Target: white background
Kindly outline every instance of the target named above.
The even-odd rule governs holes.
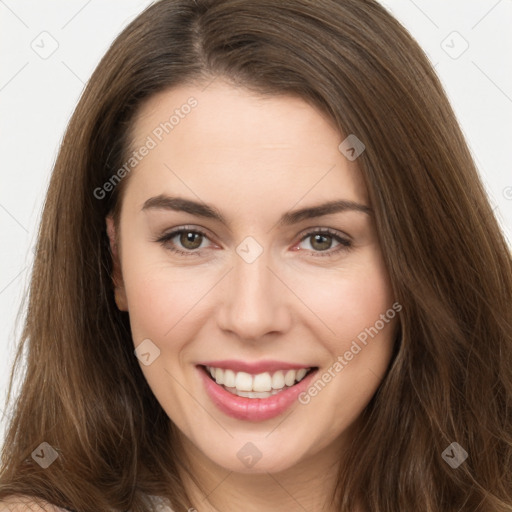
[[[0,443],[7,419],[2,414],[8,374],[22,325],[16,318],[23,297],[27,291],[38,224],[48,181],[66,125],[75,107],[85,83],[117,34],[151,2],[147,0],[45,0],[0,0],[0,185],[0,334]],[[444,85],[470,146],[493,205],[509,241],[512,246],[512,58],[512,0],[382,0],[383,4],[404,24],[428,54]],[[50,56],[37,54],[57,47]]]

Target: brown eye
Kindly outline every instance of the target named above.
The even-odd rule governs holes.
[[[185,256],[199,256],[203,249],[208,248],[204,246],[204,241],[208,242],[209,240],[208,236],[200,230],[187,228],[181,228],[173,231],[153,240],[159,243],[165,248],[177,254]]]
[[[328,229],[324,229],[307,233],[301,240],[301,244],[307,244],[306,249],[314,256],[334,256],[339,253],[350,250],[352,246],[352,241],[341,236],[339,232]]]
[[[179,237],[179,241],[183,248],[191,250],[197,249],[201,246],[203,235],[199,233],[192,231],[183,231]]]
[[[331,246],[334,238],[330,235],[320,234],[316,234],[311,237],[311,247],[316,250],[321,251],[328,250]]]

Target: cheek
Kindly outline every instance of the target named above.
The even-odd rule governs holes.
[[[329,400],[357,414],[370,399],[376,390],[384,375],[391,359],[398,319],[398,312],[392,307],[395,301],[387,271],[381,259],[379,251],[375,250],[367,253],[356,262],[328,275],[317,274],[317,278],[308,283],[304,279],[302,292],[309,288],[315,292],[308,294],[308,305],[317,315],[323,325],[316,328],[317,338],[329,354],[319,376],[324,380],[316,387],[321,390],[324,383],[329,389],[325,396],[329,395]]]
[[[387,273],[378,260],[371,265],[365,265],[358,269],[354,268],[331,279],[326,279],[320,287],[323,291],[311,295],[312,310],[318,311],[322,321],[332,332],[319,339],[329,354],[316,379],[301,397],[301,403],[305,405],[323,403],[330,404],[315,420],[330,424],[330,433],[333,437],[357,419],[372,398],[382,381],[391,359],[398,320],[397,310],[393,308],[394,300]],[[326,329],[322,327],[322,332],[327,333]]]
[[[193,421],[204,421],[201,415],[201,409],[190,406],[189,394],[182,387],[186,377],[183,373],[185,352],[185,348],[196,336],[201,323],[194,321],[198,315],[204,314],[200,300],[211,286],[208,282],[205,274],[203,279],[178,268],[172,269],[167,265],[147,259],[133,257],[127,259],[123,272],[128,300],[130,324],[134,346],[142,346],[143,340],[149,339],[159,348],[158,356],[147,366],[141,363],[141,369],[151,390],[168,415],[186,432],[193,431]]]
[[[215,277],[205,266],[201,269],[191,265],[181,266],[170,263],[172,257],[156,243],[147,243],[137,239],[132,232],[127,231],[124,235],[123,242],[122,274],[127,297],[131,327],[135,346],[144,338],[153,338],[162,342],[171,337],[181,339],[177,334],[187,323],[189,312],[196,309],[201,298],[215,284]]]
[[[153,267],[147,271],[139,267],[133,274],[126,273],[125,285],[128,298],[130,319],[135,344],[140,337],[147,338],[153,337],[157,340],[163,341],[170,338],[181,339],[177,334],[188,324],[189,315],[201,308],[198,302],[211,286],[206,276],[201,280],[178,270],[166,271]]]
[[[353,339],[366,328],[374,325],[380,318],[392,305],[394,301],[391,285],[386,269],[383,263],[378,250],[368,250],[359,256],[347,258],[346,262],[340,263],[339,268],[308,273],[296,278],[296,290],[299,297],[304,298],[304,303],[314,312],[316,317],[324,326],[323,331],[331,347],[330,353],[334,351],[339,352]]]

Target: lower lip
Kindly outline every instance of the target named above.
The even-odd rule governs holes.
[[[198,365],[198,369],[204,384],[207,393],[216,406],[224,413],[236,419],[250,421],[264,421],[278,416],[290,407],[297,398],[299,394],[307,389],[318,370],[316,369],[310,373],[301,381],[295,385],[267,398],[250,398],[240,397],[227,391],[208,376],[204,367]]]

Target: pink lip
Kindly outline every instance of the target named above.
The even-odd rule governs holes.
[[[236,372],[244,372],[255,375],[260,373],[294,369],[297,370],[304,368],[309,369],[315,365],[308,365],[296,364],[272,360],[266,360],[250,363],[242,361],[232,360],[222,360],[220,361],[207,361],[198,363],[199,365],[225,369],[230,369]]]
[[[299,394],[307,389],[318,370],[314,370],[296,385],[267,398],[255,399],[240,397],[227,391],[221,386],[211,379],[205,368],[198,366],[197,368],[202,379],[207,393],[215,405],[224,413],[236,419],[251,421],[262,421],[270,419],[280,415],[296,401]]]

